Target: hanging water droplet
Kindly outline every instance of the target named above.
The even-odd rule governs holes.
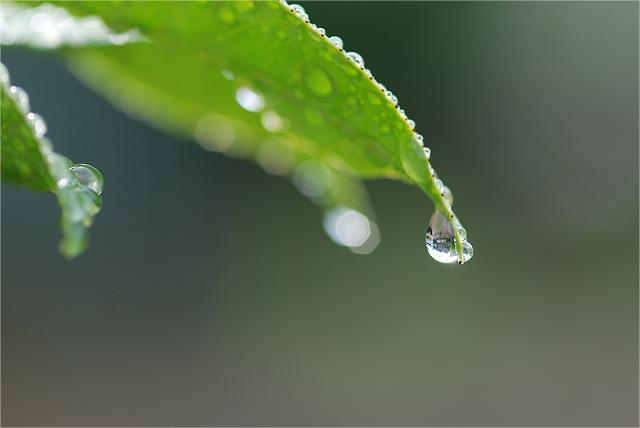
[[[414,129],[415,127],[415,121],[414,121],[411,119],[407,119],[407,122],[411,129]]]
[[[424,137],[420,134],[414,132],[414,139],[422,146],[424,141]]]
[[[364,67],[364,60],[362,56],[356,52],[348,52],[346,55],[353,61],[357,64],[362,68]]]
[[[47,127],[46,123],[43,118],[39,115],[35,113],[27,113],[27,119],[35,133],[37,137],[41,138],[45,135],[47,131]]]
[[[24,113],[28,113],[30,111],[30,107],[29,98],[26,92],[22,88],[15,86],[11,86],[9,90],[15,100],[20,108]]]
[[[247,87],[240,87],[236,92],[236,100],[241,107],[248,111],[253,112],[258,112],[262,110],[265,105],[265,101],[263,97],[259,94],[253,90]]]
[[[7,67],[2,63],[0,63],[0,83],[4,84],[5,86],[9,86],[10,84],[10,76]]]
[[[450,206],[453,204],[453,195],[451,191],[447,186],[443,186],[441,193],[442,197],[445,199]],[[463,240],[466,239],[466,235],[463,239],[462,237]]]
[[[305,20],[309,19],[308,15],[302,5],[296,4],[290,4],[289,7],[294,13]]]
[[[455,248],[455,237],[452,225],[440,211],[436,210],[430,220],[426,235],[426,247],[429,254],[433,259],[441,263],[455,263],[458,259],[458,255]]]
[[[95,167],[87,164],[74,164],[69,170],[69,171],[79,185],[90,189],[98,195],[102,194],[104,182],[102,175]]]
[[[339,49],[342,49],[343,47],[343,41],[340,37],[336,36],[331,36],[329,39],[329,40],[333,45]]]
[[[423,147],[423,151],[427,159],[430,159],[431,153],[431,149],[427,147]]]
[[[326,31],[325,29],[321,27],[317,27],[316,30],[317,32],[323,36],[326,36]]]

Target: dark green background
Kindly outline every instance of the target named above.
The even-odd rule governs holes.
[[[70,263],[57,254],[57,212],[54,197],[2,185],[2,424],[17,426],[385,425],[492,426],[638,426],[638,3],[553,3],[319,2],[304,4],[313,22],[344,38],[346,48],[360,52],[378,79],[394,91],[431,146],[433,163],[456,196],[456,207],[477,250],[472,262],[462,267],[441,265],[427,257],[423,238],[432,206],[418,189],[387,180],[368,183],[384,240],[375,253],[361,257],[332,244],[321,229],[321,213],[284,179],[263,174],[257,166],[201,150],[196,144],[168,137],[118,112],[71,77],[57,56],[3,47],[1,60],[9,67],[14,82],[29,91],[33,110],[45,116],[56,148],[74,160],[98,165],[106,179],[103,210],[94,228],[89,253]]]

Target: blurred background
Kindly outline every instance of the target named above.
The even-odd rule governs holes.
[[[456,206],[475,247],[475,259],[462,267],[437,264],[425,253],[424,234],[433,206],[419,190],[393,181],[368,182],[383,240],[376,252],[362,257],[333,244],[321,228],[321,212],[285,179],[267,175],[254,165],[202,150],[195,143],[170,137],[122,114],[71,77],[60,57],[26,50],[1,50],[14,82],[29,91],[33,110],[45,116],[55,148],[76,161],[95,164],[105,176],[104,207],[93,229],[89,252],[69,263],[57,253],[58,212],[54,196],[2,185],[2,426],[325,426],[638,426],[638,3],[550,2],[447,3],[425,2],[304,2],[313,22],[344,38],[346,46],[361,53],[377,78],[394,91],[433,149],[433,163],[456,196]]]

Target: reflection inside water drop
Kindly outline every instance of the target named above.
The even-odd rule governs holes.
[[[74,164],[69,170],[69,171],[79,185],[88,188],[98,195],[102,194],[104,181],[101,173],[93,166],[86,164]]]
[[[426,239],[426,245],[429,255],[435,260],[442,263],[454,263],[458,261],[458,255],[455,247],[456,245],[454,230],[452,224],[440,211],[436,210],[432,216],[427,230]],[[466,241],[466,230],[456,222],[462,242],[462,252],[463,262],[469,261],[473,255],[473,248],[471,244]]]

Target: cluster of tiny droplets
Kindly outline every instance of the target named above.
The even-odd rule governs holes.
[[[0,82],[26,118],[28,125],[32,128],[41,152],[44,156],[49,166],[57,181],[56,184],[59,189],[78,182],[73,173],[73,168],[76,167],[84,168],[86,167],[94,169],[98,175],[100,173],[92,167],[84,164],[72,165],[70,161],[64,157],[53,151],[53,145],[47,137],[46,139],[47,125],[43,118],[38,114],[30,111],[30,107],[29,98],[26,92],[22,88],[11,84],[10,75],[5,65],[0,62]],[[99,195],[102,191],[102,182],[86,186]],[[101,178],[96,175],[96,179]]]
[[[356,52],[347,52],[344,48],[343,40],[337,36],[327,36],[325,29],[317,26],[309,21],[309,17],[304,8],[298,4],[288,4],[286,0],[279,1],[298,17],[306,23],[322,37],[326,39],[359,67],[367,76],[381,91],[385,96],[395,107],[398,113],[413,132],[413,139],[422,149],[426,159],[429,171],[446,207],[450,213],[451,223],[456,228],[465,248],[472,248],[470,243],[467,240],[467,233],[457,217],[452,211],[453,197],[450,190],[437,176],[436,172],[429,162],[431,155],[431,149],[424,145],[424,137],[415,131],[415,121],[409,118],[399,104],[396,96],[374,77],[370,69],[365,67],[364,58]]]

